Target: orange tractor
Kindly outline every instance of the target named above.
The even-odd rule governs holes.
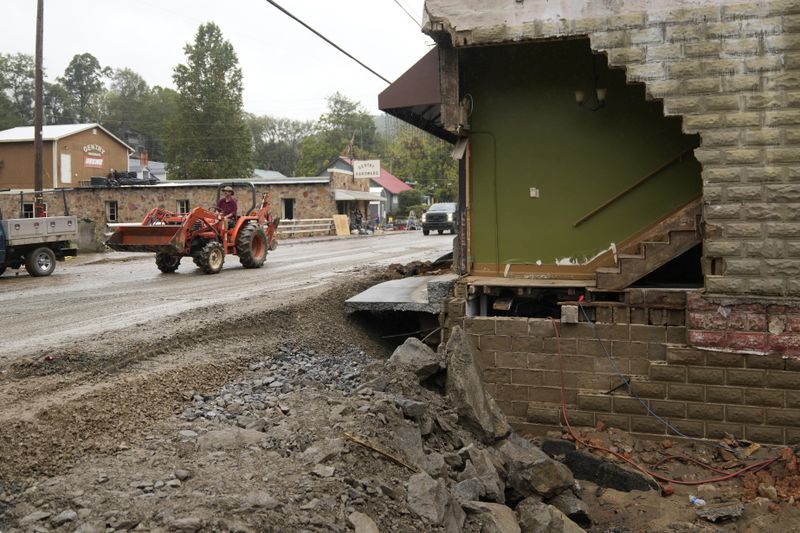
[[[173,213],[158,207],[150,211],[139,226],[122,226],[117,228],[105,244],[116,251],[154,252],[157,267],[164,273],[176,272],[183,257],[190,256],[194,262],[204,273],[213,274],[221,272],[226,254],[236,254],[244,268],[259,268],[265,262],[268,250],[274,250],[277,244],[274,234],[281,219],[273,219],[269,211],[269,194],[264,192],[260,206],[256,210],[256,190],[254,184],[247,182],[233,182],[232,186],[249,186],[252,192],[253,207],[246,214],[235,218],[230,228],[228,222],[219,214],[199,207],[186,214]],[[219,188],[216,194],[219,200]]]

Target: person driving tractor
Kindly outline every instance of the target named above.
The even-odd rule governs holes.
[[[229,228],[233,226],[236,216],[237,218],[238,205],[234,195],[234,189],[230,186],[226,186],[221,189],[224,195],[224,196],[217,201],[216,209],[227,221]]]

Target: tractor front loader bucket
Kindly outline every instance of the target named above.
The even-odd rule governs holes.
[[[185,234],[181,225],[156,225],[152,226],[123,226],[117,228],[105,244],[114,250],[119,251],[164,253],[174,255],[182,255],[185,249]]]

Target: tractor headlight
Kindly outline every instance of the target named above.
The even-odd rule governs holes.
[[[448,222],[452,222],[453,220],[453,213],[449,213],[448,212],[447,217]]]
[[[427,214],[428,213],[423,213],[421,217],[421,221],[424,222],[426,222]]]

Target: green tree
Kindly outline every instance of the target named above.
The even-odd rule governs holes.
[[[431,195],[435,201],[454,201],[457,197],[457,181],[458,171],[457,162],[450,157],[451,145],[426,133],[412,130],[404,130],[399,133],[389,143],[383,156],[383,165],[396,175],[409,182],[414,183],[415,188],[425,194]]]
[[[64,75],[58,80],[63,86],[70,98],[71,113],[78,122],[92,122],[99,121],[102,114],[102,98],[105,88],[103,79],[111,75],[112,71],[107,67],[102,67],[96,57],[89,53],[75,54],[65,70]]]
[[[402,216],[407,215],[411,209],[423,203],[423,194],[419,191],[415,189],[409,189],[401,192],[398,196],[398,213]]]
[[[253,162],[252,136],[244,118],[242,107],[242,74],[234,48],[224,39],[218,26],[211,22],[199,27],[193,44],[187,44],[185,48],[187,63],[175,67],[173,78],[178,89],[177,113],[168,121],[166,144],[166,160],[170,166],[170,174],[177,179],[252,178]]]
[[[7,100],[11,105],[21,124],[32,124],[33,120],[34,94],[34,59],[30,55],[18,53],[19,54],[0,54],[0,93],[4,94]]]
[[[276,118],[269,116],[263,116],[247,115],[247,122],[252,132],[254,143],[254,160],[256,167],[280,172],[288,176],[294,175],[296,166],[300,156],[300,150],[303,140],[312,134],[316,127],[314,121],[301,121],[284,118]]]
[[[16,127],[22,123],[22,119],[15,110],[12,102],[6,95],[0,92],[0,130]]]
[[[77,121],[72,108],[70,96],[64,87],[59,82],[52,83],[44,82],[44,88],[43,111],[43,119],[46,124],[66,124],[78,122]]]
[[[146,99],[142,110],[140,128],[146,139],[145,143],[151,160],[158,161],[164,161],[166,157],[165,152],[165,141],[169,122],[177,114],[179,94],[173,89],[154,86]]]
[[[150,88],[144,79],[137,73],[127,68],[114,71],[111,80],[110,88],[104,96],[104,110],[103,125],[120,138],[124,138],[125,133],[130,129],[138,129],[135,125],[141,122],[146,100],[150,94]]]
[[[340,155],[346,155],[358,158],[370,156],[377,149],[376,129],[373,118],[360,104],[337,92],[328,98],[328,112],[321,116],[317,125],[318,133],[305,139],[302,146],[296,172],[301,175],[315,175],[326,164]]]

